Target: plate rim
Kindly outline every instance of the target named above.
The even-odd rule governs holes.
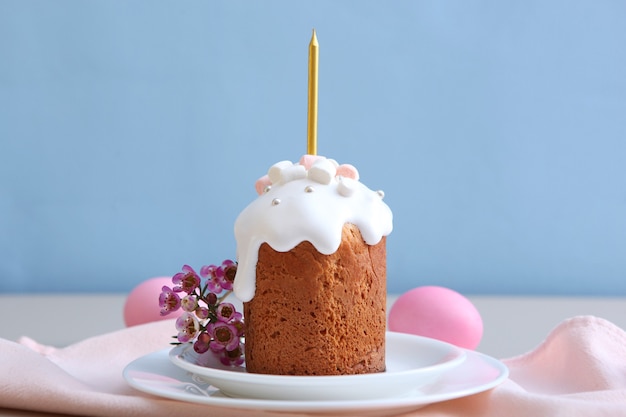
[[[300,401],[241,398],[222,396],[202,396],[186,392],[172,392],[162,388],[157,388],[138,382],[131,374],[135,368],[146,368],[144,362],[156,362],[160,365],[169,368],[167,374],[154,374],[163,377],[177,373],[186,375],[188,382],[178,381],[182,383],[194,383],[189,372],[177,367],[170,362],[168,358],[170,347],[141,356],[130,363],[124,368],[123,376],[127,383],[138,391],[164,398],[199,404],[234,408],[273,411],[302,412],[322,412],[352,410],[387,410],[396,412],[400,409],[409,409],[477,394],[494,388],[503,383],[509,377],[509,369],[504,363],[492,357],[482,353],[466,349],[467,359],[482,361],[481,367],[498,372],[488,381],[447,391],[431,393],[415,393],[411,396],[358,400]],[[460,367],[451,369],[449,373],[460,372],[463,367],[463,363]],[[216,393],[220,392],[218,388],[214,388]]]
[[[418,368],[392,372],[384,372],[350,375],[283,375],[259,374],[205,367],[193,364],[179,357],[178,351],[190,349],[190,344],[177,345],[171,349],[168,355],[174,365],[205,378],[217,377],[232,381],[245,380],[247,384],[262,383],[266,385],[276,385],[293,384],[304,386],[313,382],[317,383],[346,384],[353,382],[362,382],[369,379],[373,380],[398,378],[419,373],[425,374],[439,370],[443,372],[459,365],[465,360],[467,354],[465,350],[450,343],[427,337],[398,332],[386,331],[386,340],[389,344],[389,338],[419,341],[447,349],[453,357],[445,362]],[[388,355],[388,349],[385,354]]]

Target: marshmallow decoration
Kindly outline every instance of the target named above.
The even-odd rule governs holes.
[[[358,181],[359,179],[359,174],[356,168],[353,166],[349,164],[343,164],[337,167],[337,176],[341,176],[345,178],[348,178],[353,179]]]
[[[314,163],[307,173],[307,177],[312,180],[326,185],[330,184],[336,174],[336,168],[334,164],[329,160],[325,159],[320,159]]]
[[[311,167],[314,163],[316,161],[323,158],[323,157],[317,155],[313,155],[308,154],[304,155],[300,158],[299,164],[304,166],[307,170],[311,168]]]
[[[256,285],[256,265],[260,246],[266,242],[276,251],[287,252],[303,241],[310,241],[321,254],[333,254],[340,246],[343,225],[348,222],[358,227],[365,242],[370,245],[376,244],[392,231],[392,213],[379,194],[358,181],[358,171],[352,166],[339,165],[336,161],[316,156],[306,155],[296,164],[286,161],[279,162],[271,167],[267,175],[272,184],[265,184],[259,197],[241,212],[235,223],[235,235],[237,242],[238,269],[234,285],[235,295],[245,303],[253,298]],[[341,166],[350,176],[355,178],[337,176],[337,171]],[[261,187],[257,180],[257,193]]]
[[[342,196],[346,197],[350,197],[354,193],[357,188],[358,182],[350,178],[347,178],[339,176],[337,177],[338,183],[337,190]]]
[[[272,183],[268,175],[265,175],[257,180],[255,183],[255,189],[258,195],[262,194],[271,187],[271,183]]]
[[[303,166],[299,165],[292,165],[281,170],[280,174],[281,182],[284,183],[295,180],[306,178],[307,174],[306,170]]]
[[[315,155],[303,155],[298,164],[294,164],[289,161],[282,161],[275,164],[270,168],[267,174],[257,180],[255,184],[255,189],[258,195],[260,195],[268,191],[273,183],[286,183],[290,181],[307,177],[315,181],[326,185],[330,183],[335,176],[339,182],[346,178],[358,181],[359,177],[358,171],[353,165],[347,164],[340,165],[334,160]],[[340,186],[340,194],[346,196],[351,195],[352,191],[345,184]],[[315,167],[313,167],[318,161],[322,161]]]
[[[282,161],[275,164],[269,169],[267,174],[272,184],[273,183],[278,183],[282,181],[283,175],[283,171],[294,166],[290,161]]]

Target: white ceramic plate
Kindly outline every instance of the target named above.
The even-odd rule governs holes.
[[[213,353],[197,354],[190,344],[180,345],[172,349],[169,356],[173,364],[196,375],[219,389],[226,395],[233,397],[278,400],[354,400],[402,396],[414,391],[423,385],[434,382],[446,371],[461,364],[466,355],[464,350],[450,344],[428,338],[408,334],[387,332],[386,337],[386,372],[352,375],[318,376],[289,376],[246,373],[245,366],[233,367],[222,365]]]
[[[169,348],[146,355],[130,363],[124,370],[123,376],[131,386],[143,392],[166,398],[214,406],[248,409],[265,410],[269,412],[316,413],[328,412],[341,413],[363,416],[382,416],[393,415],[415,409],[425,405],[475,394],[496,387],[508,377],[508,370],[504,364],[488,356],[468,350],[466,358],[460,365],[444,373],[436,383],[426,385],[403,397],[383,398],[359,400],[311,401],[292,401],[233,398],[225,396],[221,391],[193,374],[173,365],[168,358]]]

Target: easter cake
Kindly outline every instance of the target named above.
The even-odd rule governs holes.
[[[244,315],[246,326],[245,360],[247,372],[284,375],[342,375],[381,372],[385,370],[386,297],[386,236],[392,231],[392,212],[383,201],[382,191],[372,191],[360,182],[357,170],[350,165],[339,165],[333,160],[306,154],[298,163],[283,161],[272,166],[265,177],[256,182],[259,197],[241,212],[235,223],[238,263],[234,286],[235,295],[244,302]]]

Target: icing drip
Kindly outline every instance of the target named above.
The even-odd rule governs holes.
[[[276,251],[287,252],[303,241],[309,241],[321,253],[327,255],[334,253],[341,243],[343,224],[350,223],[357,225],[366,244],[374,245],[392,231],[392,212],[383,201],[381,193],[373,191],[358,181],[358,172],[350,165],[338,165],[335,161],[321,157],[314,157],[306,160],[306,164],[294,164],[288,161],[282,161],[271,167],[268,173],[270,185],[267,176],[259,180],[256,191],[263,190],[259,197],[242,211],[235,222],[235,235],[237,243],[238,268],[234,284],[235,295],[243,302],[250,301],[254,296],[256,284],[256,267],[260,246],[266,242]]]

